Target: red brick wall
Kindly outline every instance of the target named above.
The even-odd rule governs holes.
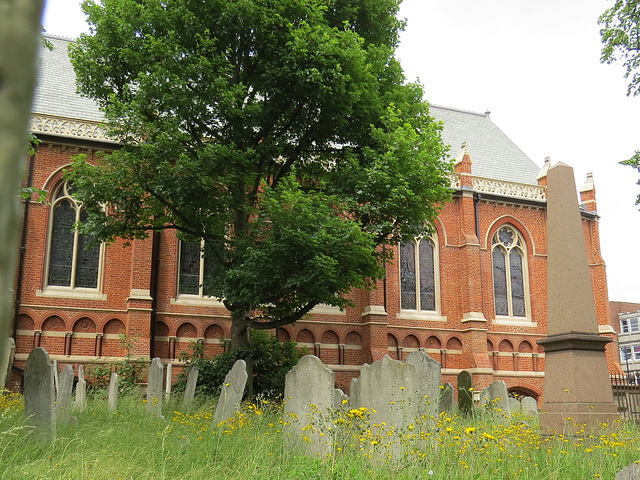
[[[347,392],[350,379],[358,376],[358,366],[390,354],[394,359],[420,349],[442,364],[444,380],[454,383],[458,370],[471,369],[479,389],[496,379],[504,379],[511,388],[541,394],[545,357],[536,340],[545,336],[547,323],[546,298],[546,211],[543,206],[519,204],[507,199],[481,198],[477,204],[479,232],[476,236],[476,202],[471,192],[457,195],[443,209],[436,223],[440,287],[440,318],[404,318],[400,311],[399,268],[396,256],[386,267],[386,278],[372,291],[354,291],[349,295],[356,305],[339,314],[321,313],[278,330],[279,339],[295,339],[336,369],[336,384]],[[37,342],[61,363],[75,363],[79,356],[122,357],[125,353],[118,337],[125,332],[135,344],[131,354],[158,357],[171,362],[183,351],[189,352],[192,342],[202,342],[207,356],[222,353],[221,340],[229,337],[230,325],[229,312],[219,304],[177,301],[177,273],[178,243],[172,231],[160,233],[158,259],[157,309],[152,327],[151,301],[139,293],[151,290],[152,239],[134,242],[127,248],[119,240],[105,248],[102,292],[106,300],[42,296],[50,208],[45,205],[32,205],[28,227],[24,276],[17,339],[18,366],[23,365],[27,354]],[[531,324],[525,326],[497,323],[494,312],[491,240],[498,227],[508,223],[520,232],[525,241]],[[608,326],[612,313],[609,306],[605,270],[600,253],[597,218],[585,218],[583,222],[599,324]],[[68,165],[72,156],[85,152],[92,159],[95,151],[42,143],[37,152],[34,185],[51,191],[61,179],[61,168]],[[180,364],[174,361],[174,375],[180,370]],[[137,298],[131,298],[132,289],[138,292]],[[463,321],[473,311],[476,317]]]

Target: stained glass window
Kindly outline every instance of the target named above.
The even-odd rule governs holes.
[[[73,188],[67,183],[63,183],[54,196],[55,200],[52,205],[47,284],[51,286],[57,286],[73,288],[89,288],[94,289],[98,287],[98,279],[100,259],[100,247],[86,248],[89,237],[77,231],[74,227],[75,223],[86,219],[86,213],[72,196]]]
[[[407,310],[436,311],[435,249],[433,241],[429,238],[422,238],[400,244],[400,286],[401,308]]]
[[[493,280],[494,292],[495,312],[498,316],[521,317],[527,316],[525,285],[524,243],[520,234],[510,226],[505,225],[496,232],[492,242]]]
[[[211,286],[205,280],[211,274],[213,262],[207,257],[203,256],[202,251],[203,244],[186,242],[180,242],[180,263],[179,267],[178,294],[206,296],[211,296]]]

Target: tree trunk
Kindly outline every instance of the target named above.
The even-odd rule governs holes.
[[[40,38],[41,27],[40,22],[43,0],[2,0],[0,4],[0,243],[1,247],[0,252],[0,358],[4,355],[5,341],[11,319],[11,290],[13,285],[18,249],[18,238],[20,226],[19,194],[28,149],[27,130],[35,81],[36,59]]]
[[[230,335],[231,343],[231,348],[236,348],[249,345],[249,312],[245,310],[235,310],[231,312],[231,317],[232,323]]]

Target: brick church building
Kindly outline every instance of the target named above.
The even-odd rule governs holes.
[[[373,291],[355,291],[351,294],[356,306],[343,311],[330,307],[316,307],[309,317],[275,331],[279,339],[291,339],[308,348],[336,373],[337,386],[347,390],[350,378],[358,376],[361,365],[388,356],[402,360],[411,351],[422,350],[441,363],[444,381],[455,383],[455,376],[463,369],[473,373],[476,388],[504,379],[511,392],[541,397],[546,355],[535,341],[546,336],[546,207],[545,192],[547,163],[540,169],[484,114],[433,106],[430,114],[444,123],[443,139],[456,159],[450,186],[455,194],[436,219],[434,235],[405,243],[396,249],[393,261],[386,266],[386,277]],[[27,184],[47,191],[47,204],[24,203],[24,221],[15,290],[16,306],[13,333],[17,346],[14,382],[18,383],[20,370],[32,348],[43,346],[58,363],[75,365],[110,361],[125,355],[119,340],[121,333],[136,341],[132,354],[158,358],[180,370],[179,353],[190,350],[190,342],[201,342],[208,356],[222,352],[221,340],[230,337],[230,316],[221,302],[206,295],[201,286],[204,267],[197,246],[181,243],[170,230],[124,247],[121,241],[89,252],[83,249],[84,236],[72,231],[72,224],[83,217],[82,207],[73,199],[73,186],[65,183],[62,176],[72,157],[83,152],[90,158],[98,151],[110,151],[118,146],[99,129],[102,115],[94,103],[75,94],[75,77],[67,56],[68,39],[52,38],[53,51],[44,50],[39,83],[34,102],[31,130],[41,141],[29,162]],[[600,333],[616,339],[610,320],[605,266],[600,251],[594,180],[589,176],[580,190],[583,224]],[[616,342],[606,346],[611,371],[618,371]]]

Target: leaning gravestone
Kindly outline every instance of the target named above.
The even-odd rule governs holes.
[[[286,448],[298,452],[314,456],[329,454],[331,446],[330,423],[327,417],[327,413],[334,405],[335,392],[334,387],[335,377],[333,372],[323,364],[319,358],[311,355],[306,355],[286,374],[284,396],[285,400],[284,413],[285,418],[284,437]]]
[[[86,407],[86,382],[84,373],[84,369],[83,365],[78,365],[78,380],[76,386],[75,397],[75,401],[74,405],[76,409],[80,410],[84,410]]]
[[[454,393],[452,385],[449,383],[445,383],[441,388],[440,396],[439,401],[439,413],[447,412],[452,414],[454,405]]]
[[[1,358],[0,359],[0,390],[7,388],[11,375],[15,353],[16,348],[14,338],[8,337],[6,341],[5,349]]]
[[[47,442],[51,442],[55,437],[56,432],[55,407],[55,393],[53,368],[50,362],[48,352],[43,348],[39,347],[32,350],[28,358],[24,371],[24,390],[25,414],[28,423],[34,427],[37,436]]]
[[[197,382],[199,371],[198,367],[192,366],[189,371],[185,390],[184,395],[184,402],[189,405],[194,399]]]
[[[234,364],[232,368],[225,377],[225,381],[221,388],[220,396],[218,402],[213,421],[215,426],[221,422],[225,421],[234,416],[242,400],[248,376],[245,360],[237,360]]]
[[[116,372],[112,372],[108,389],[108,408],[111,413],[117,410],[118,396],[118,375]]]
[[[147,392],[147,412],[154,415],[162,416],[163,376],[163,365],[160,358],[156,357],[152,361],[149,368]]]
[[[471,415],[473,412],[473,381],[472,376],[468,371],[463,371],[458,374],[457,380],[458,394],[458,409],[461,414],[465,416]]]
[[[58,390],[56,405],[56,411],[58,418],[64,418],[69,416],[70,412],[74,378],[74,373],[72,365],[67,365],[58,376],[60,384]]]

